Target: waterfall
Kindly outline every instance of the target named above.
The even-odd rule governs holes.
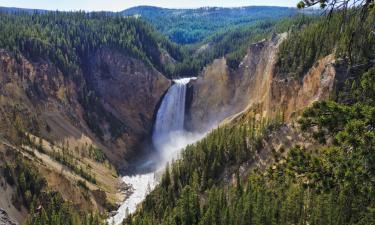
[[[181,149],[203,137],[203,134],[192,133],[184,131],[185,104],[186,100],[186,87],[190,80],[196,78],[183,78],[181,79],[173,80],[174,84],[169,89],[164,97],[158,110],[152,136],[152,140],[158,155],[160,155],[162,160],[157,163],[159,170],[163,170],[165,164],[175,156]],[[133,213],[136,209],[137,205],[146,197],[148,191],[152,190],[155,186],[157,182],[155,178],[155,171],[148,173],[122,177],[123,182],[124,182],[132,187],[133,191],[123,203],[114,215],[107,220],[109,224],[119,225],[129,213]]]
[[[154,145],[156,149],[160,153],[165,153],[163,151],[166,145],[174,140],[176,136],[183,135],[184,129],[185,106],[186,96],[186,88],[191,78],[181,78],[183,79],[173,80],[174,84],[171,86],[163,99],[161,104],[157,113],[152,139]]]

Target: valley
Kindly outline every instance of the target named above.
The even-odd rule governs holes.
[[[245,7],[233,8],[207,7],[195,9],[172,9],[144,6],[136,7],[117,12],[67,12],[0,7],[0,223],[33,225],[176,224],[196,225],[213,224],[373,224],[375,201],[374,194],[375,136],[374,132],[375,62],[375,8],[372,0],[367,0],[357,7],[338,9],[331,5],[322,5],[322,10],[332,8],[332,14],[322,15],[318,9],[310,8],[306,0],[297,5],[302,9],[282,7]]]

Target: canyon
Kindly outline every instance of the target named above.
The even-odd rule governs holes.
[[[50,141],[64,143],[69,141],[69,145],[80,146],[90,144],[101,147],[111,163],[125,172],[131,163],[131,158],[139,158],[143,154],[149,154],[149,150],[144,147],[153,139],[157,150],[161,148],[157,142],[166,137],[164,133],[184,127],[190,135],[191,140],[181,141],[184,144],[172,143],[169,152],[163,152],[164,164],[184,146],[202,138],[204,133],[217,126],[222,121],[229,121],[244,112],[255,108],[260,117],[274,117],[281,112],[287,122],[306,107],[317,101],[328,98],[333,88],[335,75],[333,56],[328,56],[316,63],[301,80],[285,78],[275,72],[275,60],[279,44],[287,38],[287,34],[281,34],[253,44],[249,48],[238,69],[234,71],[227,68],[225,58],[217,59],[203,70],[197,79],[185,84],[187,88],[178,91],[187,92],[187,96],[174,100],[180,106],[163,104],[162,99],[169,97],[167,90],[175,91],[169,80],[156,70],[148,67],[138,60],[109,49],[100,49],[93,56],[89,63],[90,71],[85,74],[81,72],[77,74],[82,83],[77,83],[70,78],[64,77],[58,69],[48,62],[31,62],[24,58],[19,63],[5,50],[1,50],[2,109],[4,114],[16,105],[27,112],[28,118],[33,118],[34,124],[28,124],[29,128],[39,124],[38,134]],[[88,86],[101,99],[97,102],[108,115],[101,119],[99,125],[104,132],[100,139],[88,126],[83,115],[85,110],[77,99],[80,89]],[[133,179],[124,176],[123,181],[141,185],[134,188],[146,191],[149,183],[152,188],[155,179],[153,175],[142,175]],[[113,187],[107,188],[106,193],[112,202],[119,202],[124,196],[117,193],[122,184],[114,179],[108,183]],[[126,124],[117,136],[113,136],[110,131],[114,118],[115,123]],[[158,110],[169,110],[175,107],[184,110],[162,116],[157,114]],[[135,210],[135,204],[143,199],[144,193],[131,206],[130,214]],[[67,199],[75,199],[74,195],[68,194]],[[151,136],[153,128],[160,130]],[[47,179],[52,186],[57,181]],[[180,105],[186,103],[186,109]],[[186,118],[180,117],[186,113]],[[135,189],[130,197],[136,193]],[[182,140],[187,136],[182,135]],[[47,132],[45,127],[49,127]],[[165,144],[165,139],[161,143]]]
[[[178,155],[179,151],[188,145],[194,143],[204,137],[207,132],[223,123],[227,123],[254,111],[257,118],[275,118],[281,115],[286,123],[291,122],[307,107],[315,102],[328,99],[333,90],[336,72],[334,65],[334,57],[330,55],[320,60],[307,72],[302,81],[297,79],[286,79],[275,72],[275,60],[280,43],[287,38],[287,33],[274,36],[270,39],[255,43],[249,46],[247,53],[236,71],[230,71],[226,65],[225,58],[215,60],[212,64],[207,66],[199,76],[191,80],[187,78],[175,81],[163,99],[156,117],[155,126],[152,138],[156,150],[161,156],[158,168],[164,168],[166,162],[170,162]],[[156,171],[151,173],[124,177],[124,182],[129,182],[134,188],[133,192],[120,208],[113,224],[119,224],[129,213],[133,213],[136,209],[136,204],[140,203],[146,196],[145,192],[150,192],[155,186],[158,181]],[[294,146],[287,139],[276,138],[270,142],[260,154],[256,164],[265,167],[270,159],[271,149],[281,146]],[[292,127],[288,126],[279,134],[275,134],[276,137],[291,137],[295,144],[299,143],[307,148],[318,144],[305,137],[300,137]],[[183,95],[187,91],[188,99]],[[186,111],[186,119],[183,118]],[[184,104],[188,105],[186,110]]]
[[[273,7],[235,8],[228,10],[217,8],[202,8],[194,11],[199,17],[185,17],[190,22],[209,15],[209,21],[199,19],[200,23],[220,26],[204,30],[191,25],[184,27],[189,35],[184,37],[174,31],[176,24],[164,31],[156,17],[168,12],[172,18],[185,11],[139,7],[118,13],[104,12],[25,12],[21,14],[0,10],[0,58],[0,223],[13,224],[38,224],[56,219],[63,225],[69,219],[78,224],[178,224],[183,221],[190,224],[247,224],[240,213],[260,224],[265,224],[267,213],[272,213],[273,219],[296,212],[306,213],[302,220],[320,216],[303,210],[296,210],[290,205],[308,208],[317,201],[319,206],[326,204],[325,200],[346,198],[345,192],[337,198],[335,188],[340,187],[345,176],[335,173],[344,169],[326,159],[336,154],[344,163],[347,155],[367,153],[361,144],[371,140],[373,118],[372,51],[361,49],[354,53],[346,48],[347,33],[343,34],[335,25],[339,24],[340,17],[326,26],[323,20],[307,11],[298,14],[294,9]],[[236,10],[242,10],[246,19],[248,13],[259,10],[261,16],[244,25],[232,20],[229,31],[219,29],[227,23],[214,21],[216,11],[227,14],[228,20]],[[354,39],[358,49],[359,43],[374,48],[372,36],[366,39]],[[355,155],[350,160],[365,159],[358,173],[369,170],[367,158]],[[190,31],[190,27],[210,36],[194,39]],[[328,27],[340,40],[339,44],[330,45],[337,40],[323,31]],[[281,13],[273,19],[268,19],[268,10]],[[372,28],[374,17],[369,16],[364,26]],[[370,136],[347,135],[353,130]],[[354,143],[358,151],[345,150]],[[267,196],[271,201],[258,200],[258,196]],[[143,13],[150,21],[143,20],[137,13]],[[268,206],[266,214],[262,210],[273,200],[278,201]],[[220,223],[215,220],[221,212]],[[153,25],[164,34],[158,33]],[[285,225],[292,220],[285,219]],[[176,43],[164,36],[175,39]]]

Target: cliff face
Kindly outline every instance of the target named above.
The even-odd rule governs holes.
[[[81,110],[75,96],[77,96],[76,86],[71,80],[66,78],[56,67],[46,61],[32,62],[21,56],[17,57],[4,50],[0,50],[0,107],[2,111],[0,118],[2,122],[1,131],[5,133],[14,125],[16,119],[20,126],[32,133],[41,134],[45,134],[46,123],[42,118],[48,114],[54,112],[64,114],[67,120],[77,127],[83,126],[80,119],[79,111]],[[65,137],[62,133],[60,137]],[[55,136],[51,133],[51,137]]]
[[[0,208],[0,224],[5,225],[17,225],[19,224],[15,222],[10,218],[9,218],[8,214],[4,210]]]
[[[152,133],[153,116],[157,109],[157,105],[162,96],[170,85],[170,81],[157,71],[147,66],[139,60],[128,57],[118,52],[107,49],[101,49],[94,55],[90,61],[90,72],[87,80],[100,98],[100,102],[104,107],[105,111],[109,112],[125,125],[125,132],[121,133],[118,139],[111,143],[111,148],[118,149],[118,153],[123,153],[124,150],[133,151],[128,153],[136,154],[137,148],[140,142]],[[121,164],[124,159],[123,155],[119,155],[115,160],[121,160],[117,163]],[[105,135],[105,141],[111,140],[111,135],[109,131]]]
[[[234,91],[234,83],[227,68],[225,58],[217,59],[210,65],[205,68],[201,75],[196,80],[192,80],[190,84],[188,96],[189,96],[185,124],[188,130],[203,130],[212,126],[227,116],[231,114],[232,110],[232,99]]]
[[[274,115],[280,108],[284,114],[284,118],[288,121],[299,113],[305,108],[313,103],[313,102],[328,99],[333,89],[336,75],[336,71],[334,65],[335,60],[333,55],[329,55],[317,61],[311,69],[306,73],[301,81],[297,79],[290,78],[286,79],[280,78],[277,76],[272,77],[269,94],[267,97],[267,104],[265,107],[265,113],[270,116]]]
[[[285,77],[275,73],[276,60],[278,47],[282,41],[286,38],[286,34],[275,36],[271,39],[252,44],[248,49],[246,55],[237,70],[231,71],[227,68],[225,58],[216,60],[210,65],[206,67],[201,76],[191,84],[191,98],[188,112],[186,125],[188,129],[195,130],[204,130],[216,123],[231,115],[235,115],[247,109],[254,109],[262,116],[273,117],[279,114],[284,114],[284,119],[288,120],[313,102],[319,100],[328,98],[333,87],[335,76],[334,57],[330,55],[318,61],[304,76],[302,80],[289,76]]]
[[[31,161],[45,179],[52,190],[57,191],[67,200],[73,202],[79,209],[96,210],[103,212],[117,202],[122,201],[124,196],[117,191],[121,188],[114,166],[118,168],[125,168],[131,155],[139,153],[139,145],[151,132],[153,117],[159,101],[170,84],[169,80],[150,66],[146,66],[142,61],[110,49],[102,49],[92,54],[86,68],[80,68],[71,74],[64,74],[54,65],[48,61],[39,59],[34,62],[20,55],[17,56],[5,50],[0,50],[0,157],[7,156],[8,152],[19,152]],[[5,208],[10,216],[20,222],[24,219],[25,212],[20,216],[17,210],[10,210],[6,204],[0,201],[0,208]],[[21,139],[20,133],[27,134],[33,144],[42,147],[44,151],[37,151]],[[62,162],[56,159],[54,155],[59,152],[65,152],[69,160]],[[101,149],[105,154],[108,161],[96,158],[98,153],[94,149]],[[14,187],[9,187],[6,192],[6,186],[0,185],[0,193],[8,193],[12,191]],[[87,187],[83,192],[77,181],[85,182]],[[2,162],[15,163],[1,158],[0,163],[0,173],[3,166]],[[94,177],[94,181],[87,179],[88,175]],[[1,179],[0,183],[7,183]]]
[[[109,49],[101,49],[92,55],[87,72],[78,71],[74,74],[64,75],[53,65],[47,61],[31,62],[22,56],[18,59],[5,50],[0,50],[0,103],[3,113],[0,118],[4,122],[2,128],[6,130],[17,116],[22,121],[22,125],[32,133],[50,138],[55,141],[62,141],[71,137],[77,139],[81,138],[81,134],[86,135],[105,150],[109,158],[119,167],[124,160],[124,154],[130,153],[144,137],[151,132],[152,122],[157,103],[170,84],[168,79],[154,69],[146,65],[141,61]],[[116,125],[121,123],[121,127],[116,129]],[[99,133],[92,127],[99,129]]]

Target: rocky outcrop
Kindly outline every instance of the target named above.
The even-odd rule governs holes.
[[[8,216],[7,212],[6,212],[2,209],[0,207],[0,224],[3,225],[18,225],[18,223],[17,223]]]
[[[267,97],[267,103],[264,107],[265,112],[268,116],[272,116],[281,111],[284,115],[284,117],[287,121],[294,117],[299,115],[302,110],[316,101],[328,99],[334,87],[336,72],[334,65],[335,60],[333,55],[329,55],[317,61],[313,67],[305,74],[302,80],[291,78],[280,78],[273,76],[268,96]]]
[[[234,71],[228,69],[225,58],[215,60],[212,64],[206,67],[202,74],[197,80],[192,82],[191,89],[191,96],[186,124],[187,128],[191,130],[204,130],[216,123],[231,115],[235,115],[247,109],[255,109],[258,114],[271,118],[279,114],[284,116],[287,121],[313,102],[318,100],[327,99],[332,91],[335,77],[334,57],[330,55],[318,61],[305,75],[302,80],[288,76],[282,76],[275,73],[278,46],[286,38],[286,34],[282,34],[273,36],[271,39],[252,44],[248,49],[246,55],[240,64],[238,69]]]

